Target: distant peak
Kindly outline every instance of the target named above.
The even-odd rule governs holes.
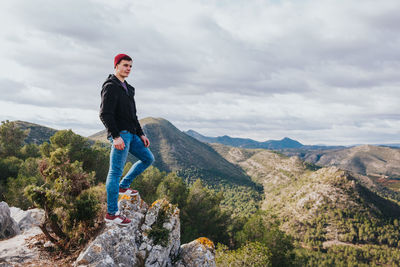
[[[151,117],[146,117],[140,120],[141,125],[142,124],[149,124],[154,123],[163,124],[167,123],[169,124],[171,123],[167,120],[163,118],[157,117],[159,118]]]

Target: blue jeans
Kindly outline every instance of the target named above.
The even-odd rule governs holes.
[[[116,149],[112,144],[110,158],[110,166],[106,182],[107,198],[107,209],[109,214],[114,215],[118,210],[118,204],[119,188],[128,188],[135,177],[142,173],[142,172],[154,162],[154,157],[151,151],[145,147],[141,139],[136,135],[124,130],[119,133],[125,144],[125,148],[121,150]],[[120,181],[128,155],[129,152],[139,159],[131,168],[122,180]],[[113,143],[111,136],[109,139],[111,143]]]

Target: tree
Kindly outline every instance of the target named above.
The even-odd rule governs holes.
[[[24,188],[29,185],[40,185],[44,183],[43,179],[40,175],[38,168],[38,163],[39,159],[35,158],[29,158],[20,164],[20,165],[17,177],[9,177],[7,180],[7,189],[5,193],[4,192],[6,202],[11,206],[15,206],[25,210],[32,206],[33,204],[24,194]]]
[[[75,133],[71,130],[62,130],[55,133],[50,139],[50,144],[44,143],[41,145],[40,150],[43,156],[49,157],[50,153],[60,148],[65,149],[71,162],[78,161],[82,162],[82,167],[85,172],[95,172],[95,182],[105,182],[108,170],[109,162],[109,153],[107,148],[102,146],[98,141],[92,146],[89,141],[89,140]]]
[[[2,157],[13,156],[18,156],[23,145],[24,141],[28,134],[28,131],[23,131],[19,129],[15,122],[11,122],[7,120],[1,122],[2,124],[0,127],[0,154]]]
[[[0,158],[0,201],[6,200],[5,199],[5,194],[7,191],[7,179],[10,177],[17,177],[20,167],[23,162],[22,160],[15,157],[16,156],[13,156],[5,158]]]
[[[35,144],[25,144],[20,150],[20,154],[21,158],[25,159],[30,158],[37,158],[41,156],[39,148],[39,146]]]
[[[270,259],[273,266],[290,266],[294,258],[293,249],[294,247],[292,238],[279,229],[279,222],[274,218],[265,213],[259,212],[252,216],[245,224],[242,231],[238,232],[236,236],[237,242],[242,245],[244,245],[248,242],[259,242],[265,245],[271,253]]]
[[[188,190],[186,185],[181,178],[176,175],[176,173],[169,173],[161,182],[158,186],[157,189],[157,194],[158,198],[166,198],[169,202],[173,204],[177,204],[180,209],[184,208],[187,198],[188,194]]]
[[[211,240],[221,242],[227,244],[229,241],[229,237],[227,231],[227,227],[230,222],[230,217],[228,213],[221,211],[219,204],[223,198],[222,192],[216,194],[202,185],[201,180],[197,179],[190,188],[188,196],[184,207],[181,211],[182,229],[182,234],[181,236],[183,244],[200,236],[205,236],[211,239]]]
[[[152,166],[148,167],[143,173],[134,179],[132,183],[132,187],[136,189],[140,192],[141,197],[148,203],[151,203],[158,199],[157,190],[158,185],[160,184],[163,179],[167,176],[166,172],[162,172],[157,169],[156,167]]]
[[[0,158],[0,181],[4,181],[9,177],[17,177],[20,168],[22,163],[24,161],[14,156],[10,156],[12,157]]]

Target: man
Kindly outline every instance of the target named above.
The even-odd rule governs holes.
[[[137,191],[130,188],[129,187],[134,178],[141,173],[154,162],[154,157],[149,148],[150,143],[148,139],[144,134],[137,117],[136,112],[136,107],[134,99],[135,89],[124,80],[129,76],[132,66],[132,58],[125,54],[118,54],[114,59],[114,63],[115,75],[110,74],[102,86],[101,97],[100,118],[107,130],[107,136],[112,144],[110,156],[110,166],[106,182],[107,198],[107,214],[105,220],[111,222],[121,225],[128,225],[131,221],[127,218],[119,214],[118,207],[118,198],[119,194],[125,194],[131,196],[138,195]],[[139,159],[132,167],[121,181],[120,181],[127,158],[129,152]]]

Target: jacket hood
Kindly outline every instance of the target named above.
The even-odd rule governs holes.
[[[119,86],[121,89],[125,91],[124,87],[122,85],[120,80],[113,74],[109,74],[109,75],[105,81],[102,86],[103,89],[106,84],[113,83],[115,85]],[[125,80],[125,84],[127,85],[128,91],[127,93],[130,95],[134,96],[135,94],[135,88],[131,85]]]
[[[109,75],[103,84],[103,88],[105,84],[111,82],[112,82],[118,85],[122,85],[121,84],[118,78],[113,74],[109,74]]]

